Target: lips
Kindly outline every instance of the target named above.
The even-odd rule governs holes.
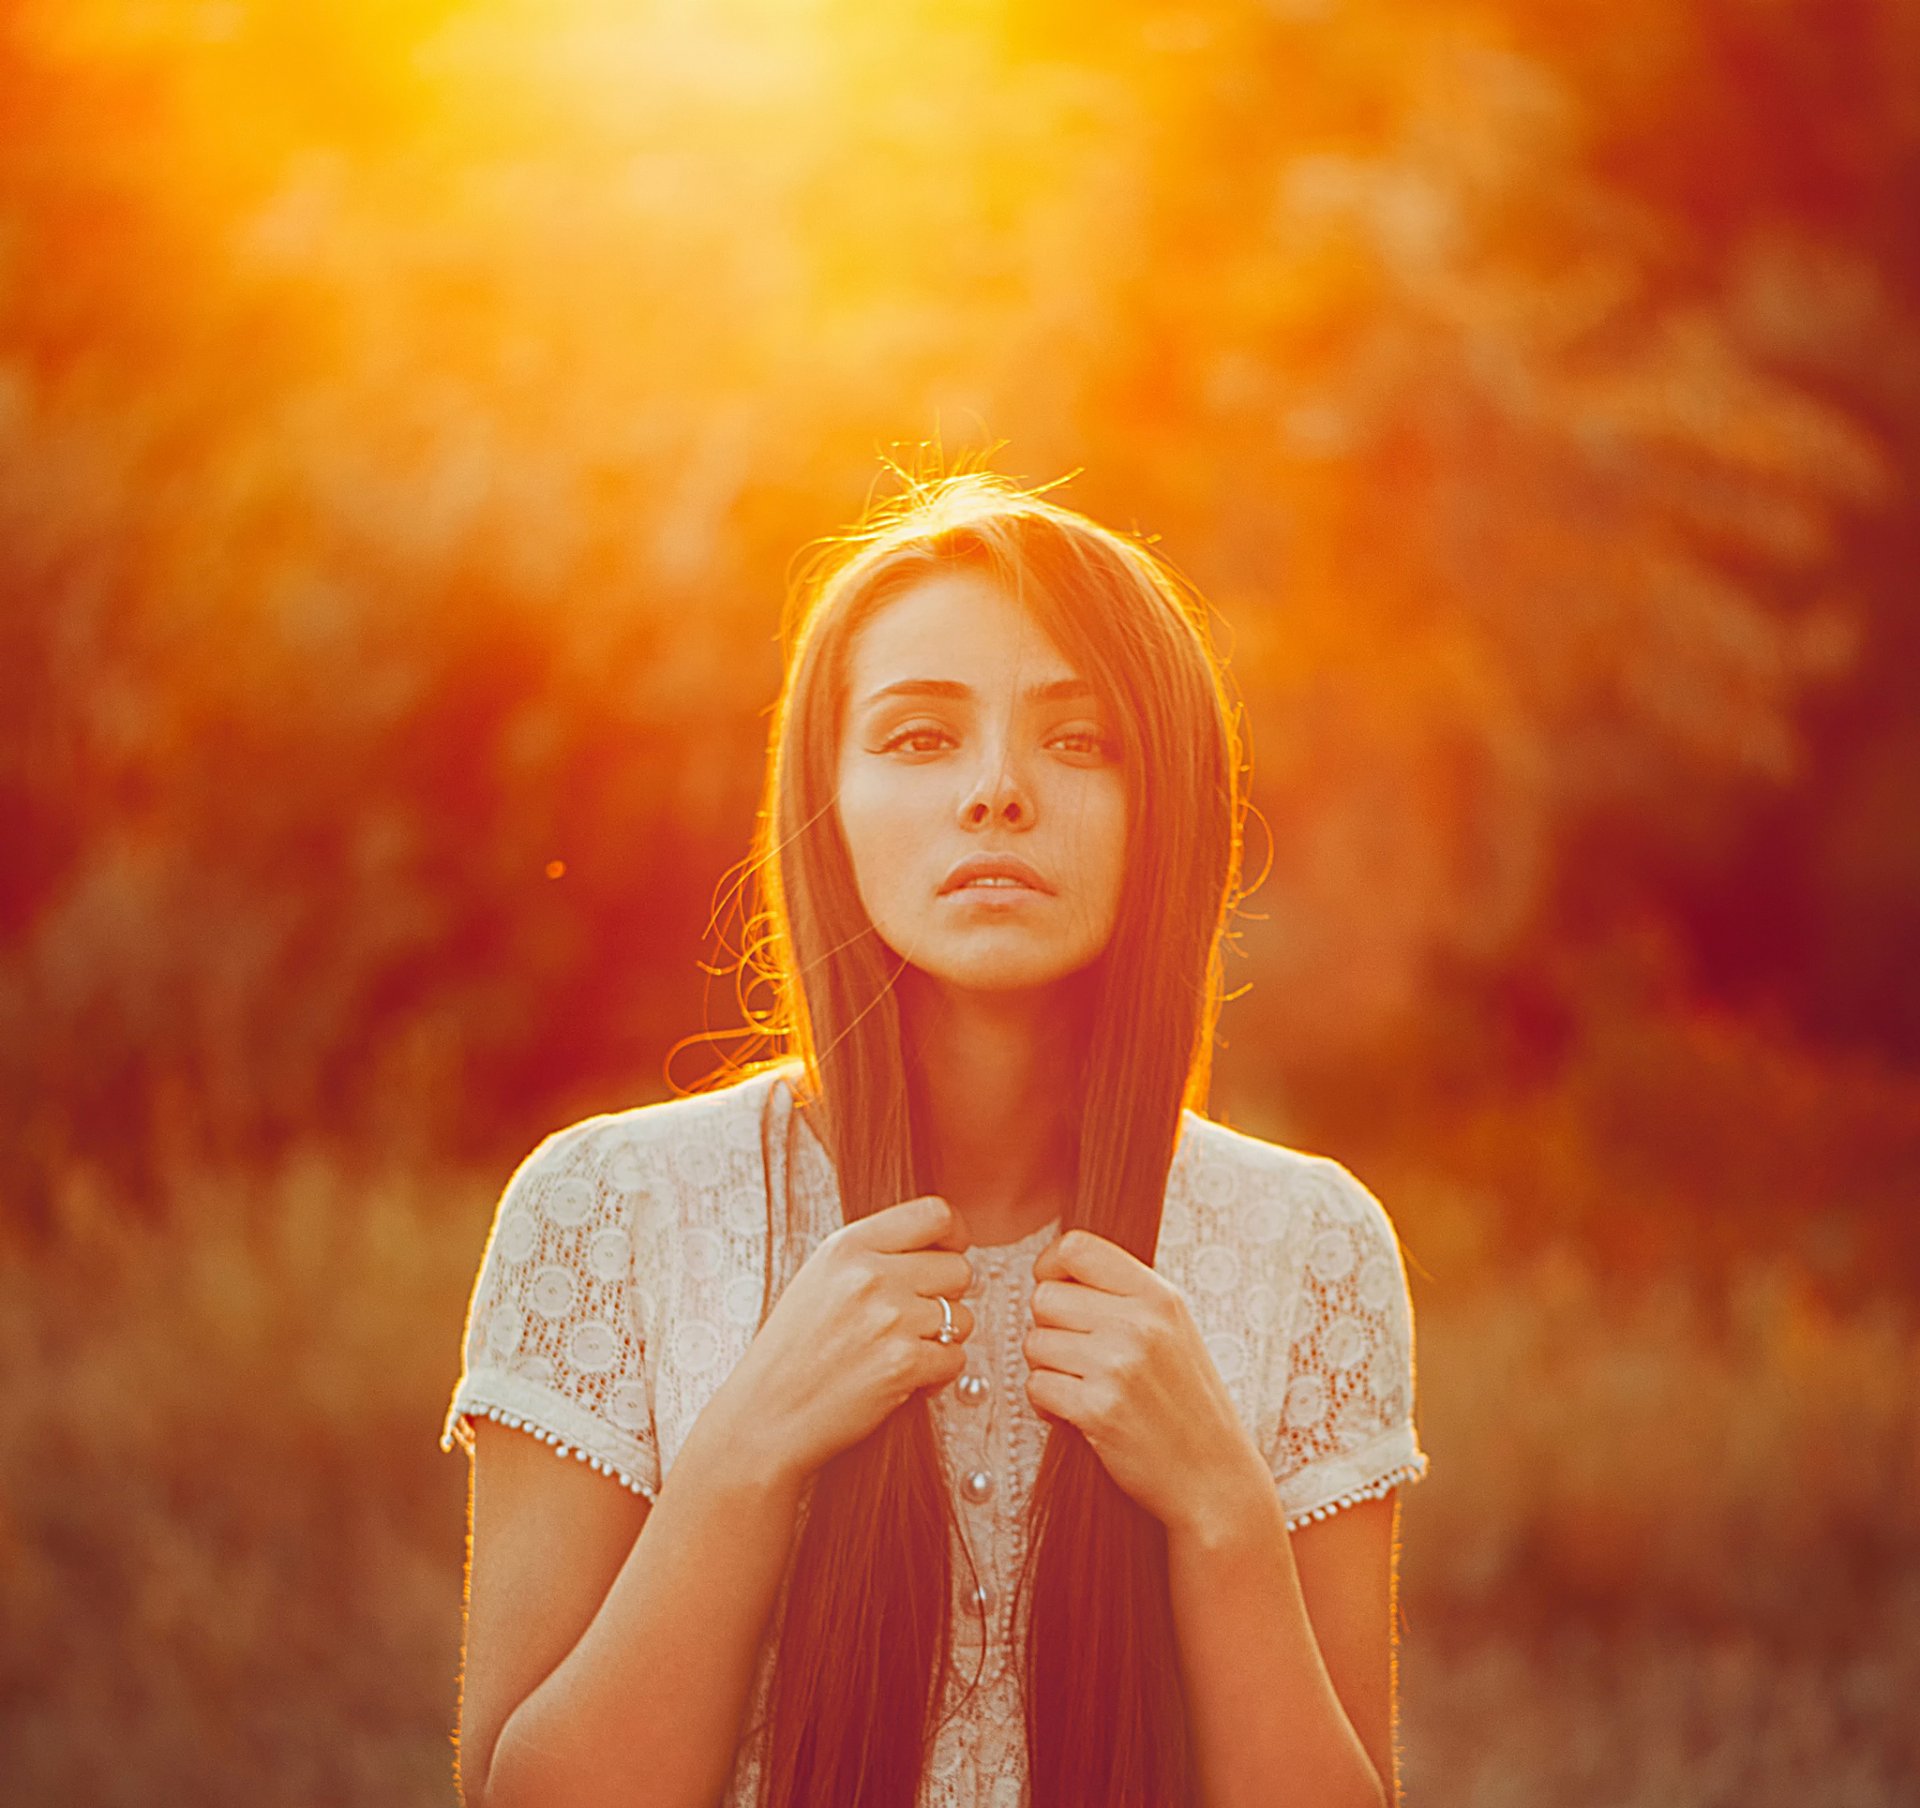
[[[946,895],[961,889],[974,879],[996,879],[1017,881],[1019,885],[1036,892],[1051,893],[1053,889],[1030,864],[1016,856],[973,856],[961,862],[950,871],[940,888],[940,895]],[[985,891],[1014,890],[1014,886],[1004,885],[980,887]]]

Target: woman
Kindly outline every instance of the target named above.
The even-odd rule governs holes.
[[[585,1121],[548,1138],[511,1179],[488,1238],[443,1441],[472,1453],[471,1560],[460,1740],[465,1801],[809,1808],[1355,1805],[1396,1801],[1392,1630],[1397,1485],[1426,1473],[1414,1428],[1412,1314],[1391,1221],[1343,1166],[1237,1133],[1202,1116],[1244,809],[1236,726],[1198,608],[1143,546],[1003,480],[973,472],[917,486],[843,541],[796,595],[756,856],[776,1058],[707,1091]]]

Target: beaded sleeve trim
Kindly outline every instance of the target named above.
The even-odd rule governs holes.
[[[1393,1428],[1354,1453],[1329,1458],[1275,1479],[1290,1530],[1331,1516],[1336,1510],[1365,1500],[1381,1498],[1397,1486],[1423,1479],[1429,1471],[1429,1457],[1419,1449],[1411,1425]]]
[[[470,1420],[480,1416],[523,1430],[553,1447],[557,1455],[574,1457],[652,1502],[657,1498],[659,1486],[657,1465],[645,1462],[647,1454],[637,1442],[620,1436],[596,1417],[524,1378],[483,1370],[463,1381],[453,1398],[439,1442],[442,1451],[450,1451],[456,1443],[471,1454],[473,1443]]]

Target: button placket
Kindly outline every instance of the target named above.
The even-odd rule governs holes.
[[[964,1406],[986,1411],[968,1413],[963,1424],[969,1432],[977,1427],[977,1436],[969,1437],[968,1464],[957,1482],[960,1498],[967,1506],[982,1507],[992,1502],[997,1482],[992,1466],[998,1400],[992,1356],[992,1326],[1003,1316],[1002,1258],[996,1253],[976,1250],[971,1253],[975,1265],[976,1325],[985,1320],[989,1335],[978,1338],[976,1344],[990,1364],[986,1372],[971,1370],[956,1382],[955,1394]]]
[[[998,1329],[1005,1316],[1006,1256],[998,1250],[971,1250],[976,1276],[968,1294],[975,1311],[976,1335],[970,1342],[971,1360],[983,1361],[985,1368],[971,1368],[957,1379],[952,1392],[957,1405],[951,1416],[955,1434],[956,1493],[962,1508],[961,1527],[973,1579],[966,1595],[968,1643],[981,1638],[994,1643],[1000,1595],[995,1567],[997,1548],[994,1519],[999,1480],[995,1467],[1005,1368],[999,1360]]]
[[[977,1327],[969,1346],[983,1366],[963,1372],[950,1391],[952,1404],[945,1409],[961,1528],[975,1579],[969,1588],[964,1568],[959,1574],[968,1643],[983,1636],[993,1643],[1003,1643],[1007,1632],[998,1619],[1007,1594],[1008,1567],[1017,1563],[1014,1524],[1020,1513],[1021,1464],[1032,1438],[1011,1390],[1023,1384],[1026,1276],[1057,1221],[1016,1244],[971,1249],[976,1278],[969,1291]]]

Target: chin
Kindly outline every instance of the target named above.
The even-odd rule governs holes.
[[[1082,971],[1097,958],[1098,949],[1086,952],[1050,950],[1005,951],[968,957],[962,953],[946,956],[923,948],[912,964],[929,979],[957,990],[985,993],[1030,991],[1054,985]]]

